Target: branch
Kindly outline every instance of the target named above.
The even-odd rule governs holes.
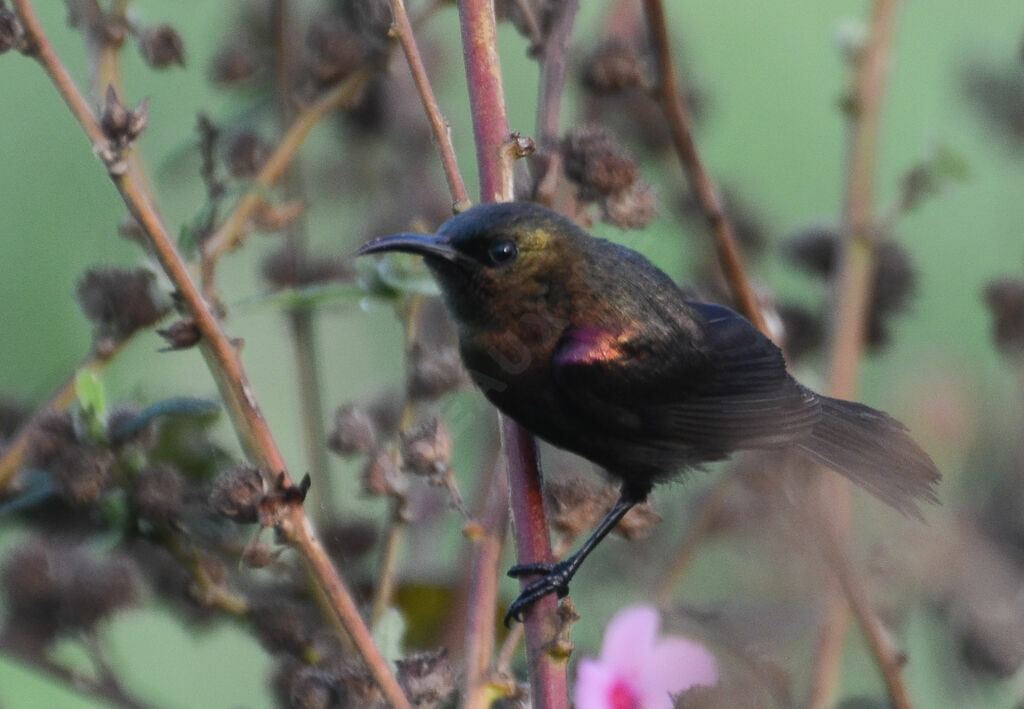
[[[356,101],[375,70],[368,66],[358,70],[304,109],[298,114],[254,179],[250,188],[239,200],[224,222],[204,241],[202,249],[203,273],[203,291],[210,296],[218,258],[240,245],[247,232],[254,213],[264,201],[266,190],[275,185],[285,173],[309,133],[319,122],[336,109],[349,105]]]
[[[497,43],[493,3],[488,0],[459,0],[458,4],[481,191],[481,201],[507,201],[513,198],[512,161],[503,159],[504,147],[510,135],[505,105]],[[519,560],[523,562],[545,562],[551,560],[550,542],[541,493],[541,481],[534,438],[515,422],[502,416],[501,425],[508,464],[509,484]],[[535,603],[525,614],[528,666],[534,706],[540,709],[568,706],[567,663],[548,654],[546,648],[553,638],[557,603],[555,597],[549,596]]]
[[[202,336],[200,347],[217,384],[246,455],[267,473],[278,477],[281,487],[287,490],[293,487],[284,459],[256,402],[236,348],[227,336],[191,278],[167,231],[148,198],[129,174],[108,170],[108,174],[148,239],[149,245],[169,278],[175,284],[184,306],[194,320]],[[410,706],[390,669],[374,643],[353,599],[316,536],[301,504],[283,505],[275,522],[282,534],[303,556],[310,573],[315,579],[389,702],[394,706],[406,709]],[[30,53],[40,62],[88,136],[97,155],[107,150],[107,141],[99,125],[45,35],[29,0],[14,0],[29,43]]]
[[[436,140],[449,189],[453,199],[453,211],[457,213],[465,210],[472,204],[459,169],[448,122],[443,117],[429,81],[421,54],[416,42],[412,26],[405,8],[403,0],[390,0],[394,19],[392,33],[398,40],[401,45]]]
[[[499,459],[493,467],[484,507],[479,517],[480,523],[473,536],[474,541],[469,591],[467,597],[469,609],[465,632],[466,675],[464,682],[463,705],[466,709],[488,709],[492,698],[487,690],[486,674],[493,654],[495,637],[495,612],[498,595],[499,564],[508,522],[508,480],[505,468]]]
[[[668,122],[673,141],[688,182],[710,226],[715,239],[718,258],[735,303],[740,312],[765,334],[769,334],[762,312],[745,272],[740,250],[722,200],[710,176],[705,170],[692,135],[689,112],[683,101],[673,61],[664,10],[661,0],[644,0],[644,6],[654,51],[657,59],[659,83],[657,93]]]
[[[875,0],[873,7],[869,36],[859,62],[854,92],[849,141],[849,164],[843,220],[845,238],[841,247],[834,299],[834,315],[830,337],[830,361],[829,394],[842,398],[852,398],[856,392],[870,297],[877,239],[873,219],[873,194],[882,107],[898,0]],[[849,483],[838,476],[829,476],[821,481],[822,526],[837,551],[829,555],[849,607],[844,607],[833,595],[821,633],[810,688],[810,709],[828,706],[836,686],[850,610],[854,613],[865,634],[887,686],[894,706],[905,709],[911,706],[900,672],[901,661],[873,612],[843,550],[848,538],[850,522]]]

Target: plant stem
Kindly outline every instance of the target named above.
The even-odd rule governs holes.
[[[393,34],[397,36],[407,60],[413,78],[419,93],[441,155],[441,159],[449,189],[453,199],[453,212],[463,211],[470,206],[471,201],[459,169],[451,136],[450,127],[442,114],[427,75],[423,60],[414,36],[413,28],[406,11],[403,0],[390,0],[394,19]]]
[[[871,291],[877,237],[874,227],[874,184],[881,118],[881,105],[884,95],[898,0],[874,0],[867,43],[860,58],[853,96],[848,152],[848,170],[843,219],[844,238],[840,250],[830,336],[829,394],[841,398],[852,398],[856,393]],[[861,625],[887,686],[892,704],[900,709],[908,709],[911,705],[900,672],[901,662],[869,604],[866,595],[843,550],[848,542],[851,521],[849,483],[838,476],[831,475],[823,478],[820,484],[823,526],[836,551],[829,555],[847,604],[842,604],[832,589],[820,638],[809,693],[808,706],[813,709],[830,705],[836,688],[850,609]]]
[[[740,250],[722,200],[710,176],[705,169],[693,138],[689,112],[683,101],[673,60],[664,10],[661,0],[644,0],[644,6],[658,69],[658,84],[657,93],[668,122],[673,141],[688,182],[708,222],[714,237],[720,265],[738,310],[762,332],[769,334],[762,312],[745,271]]]
[[[178,291],[183,305],[194,320],[202,336],[200,348],[213,375],[246,455],[268,475],[277,476],[283,489],[293,487],[283,456],[256,401],[235,345],[227,336],[191,278],[187,268],[149,198],[132,178],[131,173],[117,174],[108,170],[108,174],[143,231],[155,256]],[[375,645],[351,595],[318,539],[301,504],[286,504],[279,512],[276,525],[282,536],[300,552],[310,573],[329,600],[332,610],[346,630],[387,700],[394,706],[406,709],[410,706],[393,673]],[[15,0],[14,4],[30,44],[31,52],[46,71],[90,140],[97,154],[106,148],[107,141],[84,99],[46,37],[29,0]]]
[[[458,5],[481,190],[482,202],[507,201],[513,198],[512,162],[502,159],[503,147],[510,136],[497,45],[493,3],[488,0],[458,0]],[[535,441],[532,436],[511,419],[501,416],[503,442],[508,464],[509,485],[518,556],[521,562],[545,562],[551,559],[550,542],[541,492],[541,480]],[[537,709],[554,709],[568,706],[567,662],[553,657],[545,651],[554,636],[557,601],[552,595],[535,603],[525,614],[528,668],[533,706]]]

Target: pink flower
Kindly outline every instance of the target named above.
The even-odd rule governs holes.
[[[579,662],[575,692],[576,709],[672,709],[672,696],[696,685],[714,685],[719,677],[714,656],[700,644],[685,638],[673,636],[657,638],[660,619],[657,611],[648,605],[623,608],[611,621],[606,629],[600,659],[584,659]]]

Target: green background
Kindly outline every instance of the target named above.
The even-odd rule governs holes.
[[[879,206],[895,199],[900,175],[935,144],[947,144],[967,160],[971,175],[899,222],[897,235],[916,260],[919,279],[912,315],[900,321],[896,346],[864,367],[863,399],[908,421],[946,473],[941,496],[948,502],[973,498],[986,472],[966,466],[971,433],[948,442],[928,427],[928,399],[919,393],[941,384],[966,397],[973,425],[1013,437],[1021,414],[1015,377],[992,349],[981,291],[987,281],[1001,275],[1024,276],[1024,154],[986,124],[963,96],[964,70],[975,61],[1010,66],[1021,48],[1024,4],[1011,0],[974,3],[933,0],[906,3],[900,12],[884,113],[876,193]],[[808,223],[835,222],[841,210],[845,144],[844,122],[836,107],[849,79],[832,39],[838,22],[865,14],[862,2],[736,0],[720,3],[668,3],[674,33],[711,104],[698,136],[707,166],[715,177],[757,202],[777,235]],[[88,350],[91,334],[72,297],[77,278],[90,265],[138,263],[142,253],[115,233],[124,208],[82,134],[43,73],[29,60],[10,52],[0,58],[0,394],[39,403],[70,373]],[[123,53],[129,104],[149,96],[152,121],[139,145],[158,186],[161,211],[173,232],[195,213],[204,196],[191,146],[198,111],[226,121],[238,109],[238,100],[212,89],[205,77],[210,58],[234,15],[220,3],[136,1],[132,8],[149,22],[171,21],[185,39],[188,66],[159,73],[148,69],[132,46]],[[137,693],[167,707],[269,706],[265,682],[269,660],[254,642],[229,625],[196,631],[157,609],[120,614],[107,630],[113,659]],[[384,305],[332,310],[320,318],[327,406],[366,395],[394,381],[401,370],[401,330]],[[294,470],[304,470],[292,361],[284,320],[270,308],[233,307],[229,332],[245,339],[244,358],[255,392]],[[111,400],[154,400],[169,394],[211,395],[214,387],[197,352],[154,355],[161,341],[146,332],[103,375]],[[941,629],[923,617],[910,623],[908,682],[921,706],[1011,706],[1012,685],[975,686],[953,700],[943,687],[950,652],[941,648]],[[445,8],[428,25],[447,59],[437,82],[467,178],[474,163],[454,8]],[[376,200],[333,201],[323,189],[309,205],[310,237],[323,249],[345,254],[364,238],[369,210],[387,209]],[[0,702],[5,709],[94,706],[0,655]],[[537,81],[522,40],[506,25],[501,34],[511,126],[532,133]],[[682,279],[690,272],[678,228],[665,219],[644,232],[623,235],[606,226],[596,231],[630,244]],[[272,241],[257,236],[244,251],[227,256],[221,291],[235,304],[263,287],[251,277]],[[84,87],[88,75],[82,37],[67,27],[62,3],[37,2],[41,19],[64,60]],[[779,293],[808,301],[822,294],[770,254],[756,274]],[[611,588],[576,636],[585,650],[595,648],[604,619],[628,598]],[[851,691],[877,691],[878,684],[864,657],[854,652],[843,680]],[[664,204],[672,201],[681,179],[673,162],[652,166]],[[714,597],[723,577],[711,561],[692,575],[719,580],[687,586],[693,598]],[[600,4],[585,2],[576,37],[594,37],[602,17]],[[458,395],[453,412],[485,410],[477,394]],[[311,140],[310,151],[337,149],[323,125]],[[334,462],[342,490],[354,490],[353,469]],[[456,555],[440,543],[437,559],[425,563],[437,573]],[[19,531],[0,526],[0,548],[9,546]],[[656,534],[671,538],[680,521],[669,518]],[[383,514],[383,504],[364,502],[362,514]],[[454,432],[468,437],[491,421],[483,421]],[[662,501],[663,514],[679,491],[671,488]],[[813,384],[821,374],[806,370],[801,377]],[[566,125],[576,103],[566,101]],[[437,161],[433,154],[404,158]]]

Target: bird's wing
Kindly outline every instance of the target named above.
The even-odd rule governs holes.
[[[554,381],[578,405],[580,415],[619,438],[666,448],[687,446],[705,452],[709,459],[739,448],[769,448],[806,436],[821,414],[817,396],[789,377],[781,351],[746,320],[724,306],[686,302],[699,320],[704,320],[701,342],[660,332],[653,337],[645,331],[614,333],[585,328],[570,328],[562,338],[554,359]]]

